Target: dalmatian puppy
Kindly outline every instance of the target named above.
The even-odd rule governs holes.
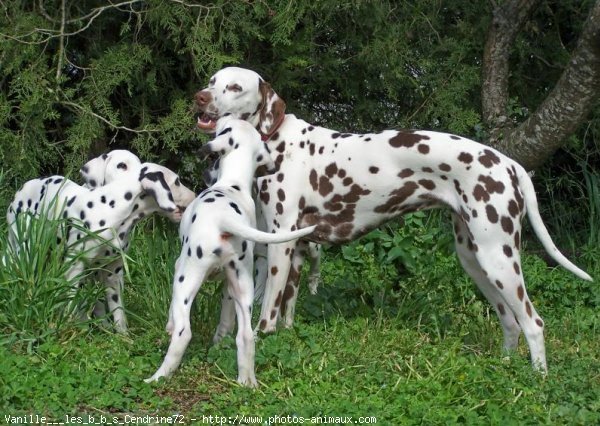
[[[19,242],[16,233],[16,219],[18,215],[28,212],[34,215],[45,214],[52,219],[64,218],[82,225],[80,227],[69,225],[64,233],[56,238],[66,239],[68,249],[67,256],[72,256],[77,253],[84,253],[81,261],[76,262],[66,275],[67,280],[71,281],[75,291],[86,265],[102,262],[125,247],[128,226],[143,216],[138,210],[146,197],[150,195],[163,211],[175,212],[178,208],[169,189],[157,176],[144,169],[138,157],[127,151],[121,151],[111,156],[107,156],[105,174],[112,182],[96,189],[89,189],[61,176],[55,176],[30,180],[18,191],[8,209],[7,218],[11,248],[16,251],[28,249],[27,242]],[[122,331],[126,330],[126,321],[122,306],[121,290],[119,286],[108,286],[107,291],[108,307],[112,313],[117,330]],[[95,238],[90,238],[91,233],[95,234]],[[89,231],[84,233],[82,227]]]
[[[298,248],[293,255],[293,266],[292,270],[300,271],[305,257],[309,262],[309,271],[308,282],[310,294],[316,295],[321,278],[320,271],[321,245],[304,240],[298,240]],[[264,293],[267,276],[267,246],[263,244],[256,244],[254,248],[255,264],[254,278],[255,282],[255,300],[262,301]],[[225,289],[222,301],[221,318],[213,342],[218,343],[222,338],[233,330],[235,313],[233,301]],[[206,187],[214,185],[218,178],[220,162],[220,158],[217,158],[212,165],[204,171],[203,178]],[[255,195],[256,213],[257,222],[259,229],[265,229],[266,225],[260,208],[260,204]],[[282,313],[286,319],[286,323],[291,327],[293,320],[293,306],[291,311],[285,312],[286,305],[282,305]]]
[[[169,169],[158,164],[146,162],[142,164],[142,171],[148,179],[154,179],[164,188],[169,190],[177,207],[174,211],[163,210],[152,196],[140,196],[135,214],[126,219],[119,228],[119,234],[122,238],[122,247],[126,252],[129,247],[129,235],[136,223],[144,218],[156,213],[164,216],[175,222],[180,222],[183,211],[195,199],[195,193],[182,184],[178,175]],[[121,297],[124,285],[124,275],[123,260],[120,256],[104,268],[96,273],[96,281],[104,283],[107,290],[107,301],[112,298],[114,304],[118,306],[117,310],[123,312],[115,323],[115,327],[118,332],[124,333],[128,330]],[[115,150],[90,160],[80,169],[80,173],[89,188],[95,188],[109,184],[117,178],[107,165],[115,161],[121,156],[131,155],[130,151]],[[96,317],[104,317],[106,312],[104,301],[99,301],[96,305],[93,312]]]
[[[252,276],[254,241],[266,244],[283,242],[309,235],[314,230],[314,226],[294,231],[266,233],[256,229],[255,208],[251,192],[255,172],[260,165],[271,169],[273,164],[269,153],[259,134],[249,123],[229,117],[223,117],[217,125],[218,136],[205,146],[205,150],[222,153],[219,176],[215,184],[201,193],[184,213],[180,227],[182,250],[176,264],[173,285],[173,294],[167,330],[171,336],[171,341],[163,363],[147,382],[155,381],[162,377],[171,375],[179,366],[184,352],[191,339],[190,316],[191,305],[203,281],[215,271],[223,270],[228,281],[227,290],[234,302],[238,328],[236,339],[239,383],[250,386],[257,385],[254,370],[254,337],[251,325],[251,316],[254,288]]]
[[[302,226],[318,225],[310,238],[313,242],[340,244],[354,240],[382,224],[405,213],[424,209],[445,207],[451,211],[457,254],[462,265],[494,308],[502,325],[505,350],[515,350],[522,330],[528,344],[534,368],[547,371],[543,331],[544,324],[527,295],[520,260],[522,218],[527,214],[532,228],[550,255],[561,265],[582,279],[591,280],[590,276],[564,257],[555,246],[540,216],[533,184],[523,167],[496,150],[466,138],[441,132],[410,130],[386,130],[378,133],[352,134],[315,126],[285,112],[285,102],[256,72],[230,66],[219,71],[210,79],[208,87],[196,94],[196,102],[201,114],[196,125],[206,132],[214,131],[215,120],[226,114],[243,119],[258,129],[269,146],[278,171],[273,175],[257,179],[262,211],[267,223],[267,231],[292,230]],[[274,331],[278,317],[271,312],[278,306],[292,306],[296,296],[298,271],[293,269],[289,254],[297,248],[297,241],[268,247],[268,276],[258,329],[267,332]]]

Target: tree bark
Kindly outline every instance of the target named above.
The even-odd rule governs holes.
[[[500,5],[494,4],[493,15],[488,31],[483,57],[482,108],[483,120],[490,132],[490,141],[497,140],[503,128],[510,124],[507,117],[509,64],[511,49],[518,34],[534,9],[539,4],[540,0],[510,0]]]
[[[484,118],[486,124],[494,129],[490,132],[489,144],[518,161],[527,169],[533,169],[544,163],[566,140],[578,127],[594,107],[600,93],[600,0],[597,0],[591,9],[585,23],[576,48],[572,54],[569,62],[556,85],[546,98],[533,114],[516,128],[507,127],[507,120],[501,118],[506,115],[508,65],[503,65],[502,61],[494,58],[503,56],[489,54],[491,61],[484,62],[485,76],[504,72],[504,76],[490,77],[490,83],[483,88]],[[496,43],[488,37],[486,48],[486,57],[489,52],[508,50],[509,46],[505,45],[506,41]],[[515,0],[504,4],[503,9],[520,1]],[[503,68],[489,71],[487,68],[499,65]]]
[[[568,64],[554,88],[533,114],[516,128],[508,133],[505,139],[498,141],[497,147],[522,163],[528,170],[541,165],[557,150],[563,145],[565,141],[577,128],[593,109],[600,94],[600,0],[598,0],[592,8],[585,23],[576,48]]]

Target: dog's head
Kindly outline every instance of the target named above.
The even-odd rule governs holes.
[[[261,133],[263,137],[270,137],[285,117],[286,104],[275,92],[268,83],[263,80],[256,72],[246,69],[235,67],[227,67],[219,71],[211,77],[208,87],[198,92],[195,96],[195,101],[199,111],[197,122],[198,128],[208,133],[214,133],[217,120],[226,114],[230,114],[235,118],[247,121]]]
[[[156,203],[157,206],[147,205],[148,212],[157,211],[175,222],[180,222],[184,210],[195,198],[195,193],[182,184],[178,175],[166,167],[153,163],[143,163],[140,173],[139,179],[145,192],[151,195],[148,203]]]
[[[228,155],[237,150],[243,151],[247,155],[252,155],[255,162],[255,170],[263,166],[269,171],[275,170],[275,165],[271,158],[271,154],[269,149],[265,142],[263,142],[259,133],[250,123],[233,117],[233,115],[229,114],[217,120],[215,127],[217,135],[214,139],[203,146],[201,150],[204,154],[215,153],[219,153],[221,157]],[[216,162],[211,171],[212,175],[218,174],[219,162]]]
[[[115,150],[92,159],[85,164],[80,170],[80,172],[86,184],[89,188],[95,188],[109,183],[118,179],[130,177],[135,177],[139,170],[141,162],[137,156],[129,151],[125,150]]]
[[[82,176],[87,187],[94,188],[117,182],[129,183],[133,181],[139,181],[143,191],[151,197],[142,196],[141,201],[140,212],[147,214],[158,212],[174,221],[179,221],[183,212],[195,197],[194,193],[183,185],[176,173],[165,167],[152,163],[142,163],[137,156],[126,150],[115,150],[88,161],[80,170]]]

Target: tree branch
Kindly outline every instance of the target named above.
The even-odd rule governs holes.
[[[61,0],[61,22],[59,39],[58,61],[57,65],[56,76],[57,83],[61,77],[62,71],[63,62],[64,54],[64,43],[65,35],[64,33],[65,29],[66,9],[65,0]]]
[[[511,50],[517,35],[540,0],[509,0],[499,5],[495,5],[493,12],[493,18],[488,31],[483,57],[482,110],[484,124],[493,131],[490,138],[493,142],[508,123],[507,115],[508,95],[509,60]]]
[[[600,0],[596,0],[586,20],[576,48],[568,64],[554,88],[534,113],[517,128],[509,132],[504,139],[498,141],[493,145],[519,161],[528,169],[538,167],[563,145],[566,138],[573,133],[594,107],[600,95]]]
[[[79,111],[90,115],[100,120],[106,124],[110,127],[116,130],[122,130],[138,134],[150,133],[154,133],[159,132],[159,130],[153,129],[144,129],[138,130],[129,128],[125,126],[120,126],[113,123],[107,119],[94,112],[89,110],[82,106],[73,102],[67,101],[62,101],[61,104],[71,107]]]

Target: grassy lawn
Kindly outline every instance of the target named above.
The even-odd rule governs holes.
[[[0,411],[6,423],[11,416],[35,414],[64,422],[64,415],[132,421],[128,415],[143,416],[183,416],[185,424],[206,424],[211,416],[227,416],[231,422],[254,424],[299,424],[321,419],[337,425],[351,419],[351,424],[499,424],[600,424],[600,293],[597,284],[579,281],[563,270],[549,268],[538,258],[526,255],[523,266],[533,302],[545,321],[549,374],[545,378],[532,370],[523,340],[518,352],[509,357],[500,352],[502,333],[491,307],[479,296],[450,251],[439,246],[445,243],[430,230],[413,233],[409,222],[407,234],[393,233],[391,243],[401,247],[408,235],[417,249],[390,255],[385,236],[377,235],[346,247],[328,250],[322,265],[323,284],[315,297],[302,292],[294,328],[258,338],[256,359],[259,388],[253,391],[236,385],[235,340],[228,337],[216,347],[209,343],[219,315],[219,284],[209,282],[195,301],[194,338],[179,369],[172,379],[151,385],[142,382],[160,365],[169,341],[164,329],[170,294],[170,269],[177,252],[168,242],[172,236],[159,227],[149,236],[138,234],[127,279],[125,301],[130,312],[131,334],[125,338],[97,325],[66,325],[54,334],[35,340],[8,329],[12,313],[6,291],[2,291],[0,323],[7,332],[0,353]],[[597,253],[589,250],[576,262],[598,277]],[[4,274],[2,290],[11,285]],[[409,255],[413,260],[399,262]]]

